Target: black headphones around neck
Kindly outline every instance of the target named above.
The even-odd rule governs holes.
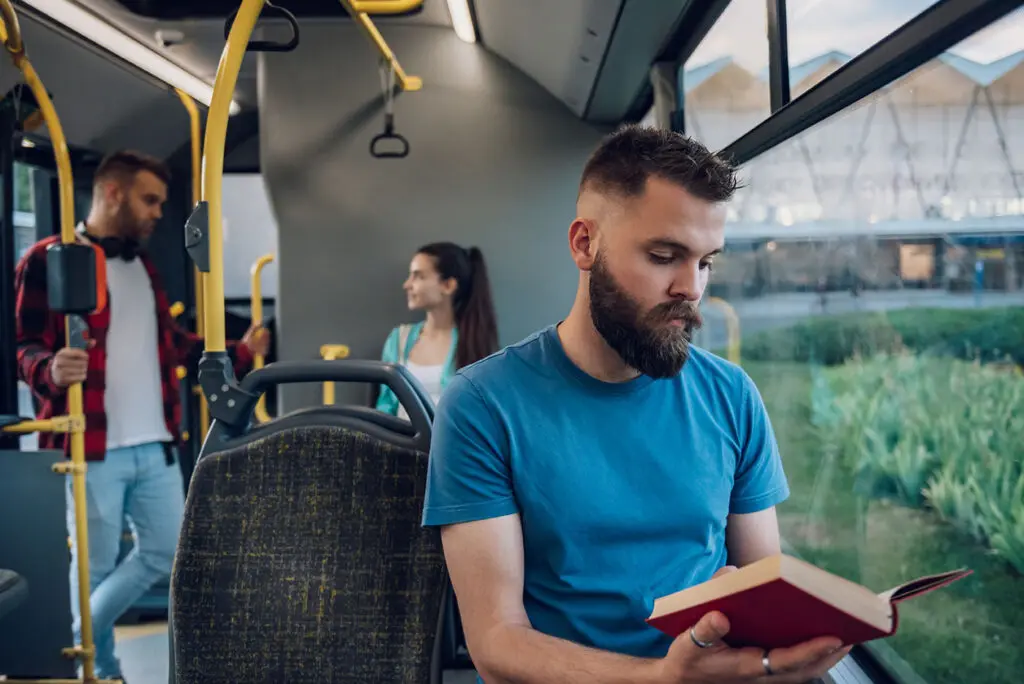
[[[133,261],[138,255],[140,246],[138,241],[133,238],[125,238],[113,236],[99,238],[85,231],[85,235],[93,242],[99,245],[108,259],[115,258],[119,258],[127,262]]]

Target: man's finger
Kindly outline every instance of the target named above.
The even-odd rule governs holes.
[[[709,648],[713,646],[721,646],[721,639],[728,633],[730,626],[728,619],[720,612],[712,611],[701,618],[687,636],[693,643],[693,648]]]
[[[771,668],[775,673],[794,672],[811,667],[829,657],[839,650],[843,643],[838,638],[822,637],[805,642],[789,648],[774,649],[769,654]]]
[[[772,684],[805,684],[812,681],[819,681],[847,655],[852,647],[847,646],[816,662],[800,669],[783,674],[778,673],[773,663],[773,669],[777,674],[769,678]]]

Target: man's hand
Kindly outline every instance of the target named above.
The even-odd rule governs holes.
[[[676,639],[662,662],[658,681],[668,684],[804,684],[823,676],[849,653],[851,647],[842,647],[840,640],[827,637],[819,638],[788,648],[775,649],[767,653],[772,675],[767,674],[761,658],[767,654],[761,649],[753,648],[733,649],[720,641],[730,630],[729,620],[720,612],[711,612],[702,617],[693,630],[696,639],[711,646],[702,648],[695,644],[688,630]],[[727,566],[716,572],[715,576],[736,570],[734,566]]]
[[[89,360],[88,351],[76,348],[64,347],[57,352],[51,362],[50,371],[54,384],[62,388],[66,388],[73,384],[86,381]]]
[[[270,346],[270,332],[261,325],[252,325],[246,332],[241,341],[254,355],[267,356]]]

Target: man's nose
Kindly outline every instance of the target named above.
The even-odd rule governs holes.
[[[677,268],[670,290],[670,295],[690,301],[699,301],[703,287],[703,273],[699,263],[684,262]]]

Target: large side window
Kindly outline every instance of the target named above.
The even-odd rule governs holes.
[[[768,72],[769,47],[766,31],[767,12],[765,0],[732,0],[697,48],[684,64],[682,76],[685,106],[684,112],[686,130],[713,149],[720,149],[766,119],[772,113]]]
[[[701,344],[740,361],[762,392],[779,439],[793,495],[778,511],[787,551],[881,592],[915,576],[966,566],[976,574],[945,590],[901,605],[899,634],[867,646],[900,680],[917,684],[1009,684],[1019,682],[1024,664],[1024,268],[1024,54],[1019,53],[1024,14],[1018,11],[859,103],[745,165],[742,172],[747,185],[732,204],[726,253],[714,273]],[[691,133],[719,141],[732,131],[709,133],[709,126],[729,127],[728,119],[706,118]],[[736,315],[741,345],[730,348],[726,312]]]
[[[794,98],[847,60],[861,53],[934,4],[938,0],[903,0],[888,3],[875,1],[851,2],[844,0],[786,0],[788,58],[791,69],[790,84]]]

